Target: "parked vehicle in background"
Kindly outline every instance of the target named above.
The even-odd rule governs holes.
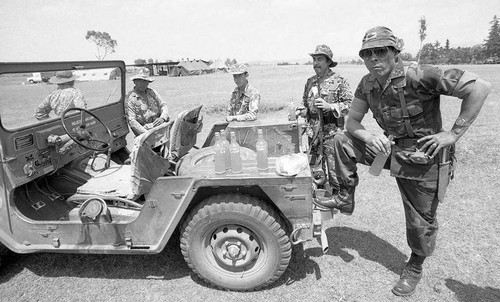
[[[44,73],[38,72],[34,72],[31,77],[27,77],[27,82],[31,84],[45,82],[47,82],[54,73],[52,72],[42,72]]]

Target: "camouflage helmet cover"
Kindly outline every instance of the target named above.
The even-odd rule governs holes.
[[[315,57],[313,56],[323,55],[327,57],[329,59],[330,63],[329,67],[335,67],[337,64],[337,62],[333,61],[333,53],[330,48],[329,46],[322,44],[318,45],[317,45],[315,50],[313,53],[309,53],[310,56]]]
[[[396,37],[390,29],[386,27],[381,26],[377,26],[367,31],[364,36],[362,42],[362,46],[360,52],[363,50],[372,48],[388,46],[394,47],[399,53],[403,48],[403,40]]]

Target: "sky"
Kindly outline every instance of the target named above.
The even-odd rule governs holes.
[[[391,28],[395,34],[405,42],[404,52],[408,52],[415,56],[420,46],[419,29],[419,19],[424,15],[427,21],[427,36],[423,43],[439,41],[443,46],[448,38],[451,47],[467,47],[482,43],[487,38],[494,14],[500,17],[500,0],[422,0],[416,1],[394,0],[342,0],[150,0],[0,0],[0,7],[0,61],[7,62],[95,60],[97,53],[96,46],[84,38],[88,30],[107,32],[118,43],[114,53],[107,56],[107,60],[122,60],[131,65],[137,59],[152,59],[161,62],[168,60],[194,59],[213,60],[231,58],[239,62],[307,60],[318,44],[325,44],[331,47],[335,61],[356,58],[365,32],[370,28],[381,25]]]

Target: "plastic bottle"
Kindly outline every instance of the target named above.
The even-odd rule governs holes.
[[[391,148],[389,148],[388,153],[387,155],[382,152],[378,152],[372,163],[372,164],[369,169],[369,173],[376,176],[379,176],[391,152]],[[391,143],[392,146],[392,141],[394,140],[394,136],[392,134],[388,136],[388,138]]]
[[[240,147],[236,140],[236,137],[235,132],[231,132],[230,135],[231,138],[231,142],[229,146],[231,159],[231,169],[232,173],[241,173],[242,171],[242,162],[240,152]]]
[[[258,136],[256,144],[257,158],[257,169],[263,171],[268,170],[268,145],[264,138],[262,129],[258,129]]]
[[[289,121],[295,121],[297,120],[296,111],[296,107],[295,107],[293,102],[293,98],[290,99],[290,104],[288,117]]]
[[[222,145],[221,140],[220,134],[216,132],[215,135],[215,154],[214,158],[215,172],[216,174],[220,174],[225,173],[225,147]]]
[[[387,155],[382,152],[379,152],[374,159],[369,169],[369,173],[376,176],[379,176],[388,158],[389,154],[387,154]]]
[[[224,129],[222,130],[220,130],[220,132],[221,142],[225,149],[225,168],[226,170],[230,170],[231,168],[231,156],[229,146],[230,144],[226,137],[226,134]]]

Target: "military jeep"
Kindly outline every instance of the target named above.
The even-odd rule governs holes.
[[[0,156],[1,160],[0,179],[0,246],[16,253],[34,253],[38,252],[102,254],[154,254],[162,251],[176,229],[180,229],[180,248],[189,267],[204,280],[220,288],[243,291],[263,288],[278,279],[290,263],[292,246],[321,235],[321,216],[313,207],[313,186],[309,169],[302,169],[293,175],[278,175],[275,165],[277,160],[291,153],[300,153],[300,128],[297,122],[285,122],[279,125],[260,123],[223,123],[215,125],[201,149],[196,147],[197,136],[202,125],[201,106],[182,111],[168,122],[135,138],[131,148],[127,147],[128,128],[124,108],[127,78],[126,67],[122,61],[26,63],[0,63]],[[69,107],[59,117],[53,114],[42,121],[35,118],[34,109],[51,92],[56,89],[56,85],[23,85],[23,81],[30,73],[53,72],[70,69],[76,74],[92,74],[108,70],[116,74],[114,78],[77,81],[75,85],[85,96],[87,108]],[[214,173],[214,133],[222,129],[236,132],[241,147],[243,173]],[[263,128],[269,143],[269,168],[265,171],[256,169],[254,146],[257,128]]]

